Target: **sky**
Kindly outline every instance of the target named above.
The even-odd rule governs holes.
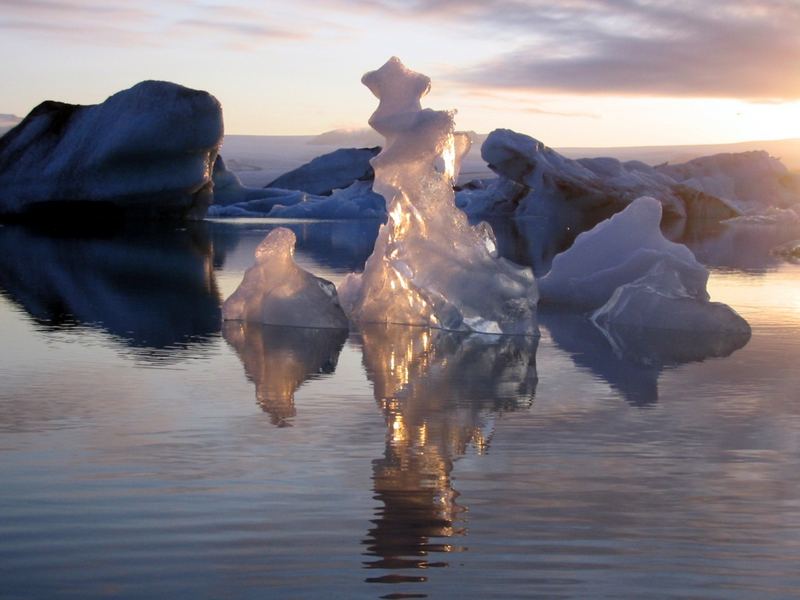
[[[410,68],[430,76],[434,84],[424,106],[458,110],[457,127],[483,133],[502,126],[526,133],[552,146],[617,146],[715,143],[800,137],[800,0],[300,0],[179,2],[174,0],[0,0],[0,113],[22,116],[45,98],[89,105],[145,79],[162,79],[209,91],[222,102],[227,134],[315,134],[336,128],[363,128],[377,101],[359,81],[363,73],[377,68],[395,54]]]

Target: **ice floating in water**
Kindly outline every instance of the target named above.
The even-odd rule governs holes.
[[[293,258],[296,236],[290,229],[278,228],[270,232],[260,244],[255,252],[256,264],[246,271],[242,282],[237,289],[223,304],[223,319],[277,325],[322,328],[348,328],[348,320],[339,304],[335,287],[331,282],[314,276],[296,265]]]
[[[709,301],[705,288],[692,290],[684,284],[682,271],[675,269],[673,261],[663,260],[658,262],[641,278],[617,288],[607,303],[593,313],[592,319],[602,330],[613,333],[615,329],[625,328],[646,329],[663,329],[696,333],[704,333],[745,335],[749,338],[750,328],[746,321],[727,305]],[[613,334],[609,341],[614,345]]]
[[[536,307],[538,292],[532,272],[498,257],[493,239],[487,227],[472,228],[463,213],[455,207],[453,185],[461,158],[469,149],[469,137],[454,132],[453,112],[421,109],[420,100],[430,89],[430,81],[426,76],[409,70],[396,58],[391,58],[381,69],[366,74],[361,81],[381,100],[369,124],[387,139],[384,150],[371,161],[375,172],[374,190],[386,199],[389,219],[379,232],[374,251],[368,260],[363,274],[350,274],[339,289],[342,303],[352,320],[359,322],[375,322],[422,325],[445,329],[494,333],[537,334]]]
[[[642,196],[622,212],[577,237],[572,247],[554,259],[552,269],[541,281],[542,299],[585,308],[596,308],[591,320],[607,335],[613,346],[615,331],[624,328],[640,331],[647,329],[724,334],[750,337],[750,326],[731,308],[723,304],[710,302],[706,287],[709,274],[687,247],[666,240],[660,232],[661,206],[657,200]]]
[[[771,254],[784,259],[790,262],[796,263],[800,262],[800,239],[794,240],[778,245],[771,250]]]
[[[596,308],[606,303],[619,286],[635,281],[647,273],[657,263],[669,264],[671,270],[677,274],[682,286],[694,297],[708,299],[705,289],[709,273],[696,259],[688,247],[668,241],[660,232],[662,209],[658,201],[649,197],[643,197],[634,201],[628,208],[577,237],[572,247],[554,258],[550,272],[538,281],[543,302],[568,305],[584,308]]]

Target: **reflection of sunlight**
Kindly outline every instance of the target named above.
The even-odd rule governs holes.
[[[800,323],[800,266],[786,264],[780,267],[776,273],[771,273],[769,277],[743,277],[741,273],[713,273],[709,280],[708,290],[713,300],[723,302],[730,305],[754,326],[786,326],[797,327]]]
[[[428,558],[438,554],[465,551],[463,547],[445,541],[466,534],[461,515],[466,509],[458,503],[459,492],[453,487],[451,476],[455,460],[465,455],[471,446],[478,455],[486,453],[494,428],[493,411],[515,410],[518,400],[529,399],[535,385],[535,342],[528,338],[499,338],[488,344],[484,338],[418,327],[374,325],[363,327],[361,333],[365,369],[374,386],[373,391],[386,421],[386,444],[383,456],[372,462],[375,498],[380,502],[364,543],[367,547],[365,568],[395,571],[391,574],[368,578],[368,582],[387,583],[419,581],[419,576],[401,571],[448,566],[446,561]],[[515,391],[499,409],[497,402],[509,388]]]
[[[453,180],[455,177],[455,161],[456,157],[455,146],[455,140],[454,136],[451,132],[446,139],[442,153],[442,159],[444,160],[445,174],[449,179]]]

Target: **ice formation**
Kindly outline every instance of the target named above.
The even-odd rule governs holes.
[[[212,198],[212,168],[223,134],[222,110],[219,102],[207,92],[189,89],[170,82],[146,81],[117,93],[98,105],[82,106],[49,101],[39,105],[18,125],[0,139],[0,215],[23,215],[36,210],[38,214],[68,207],[107,208],[142,217],[202,218]]]
[[[262,189],[246,188],[246,190],[259,192],[254,199],[238,201],[226,204],[214,204],[208,210],[208,217],[263,217],[287,219],[319,219],[323,220],[362,219],[383,219],[386,215],[384,198],[372,191],[370,181],[356,181],[347,188],[335,191],[329,196],[317,196],[300,191],[271,188]]]
[[[777,245],[771,250],[771,254],[784,259],[790,262],[796,263],[800,262],[800,239],[796,239],[785,243]]]
[[[225,206],[240,203],[249,203],[255,200],[267,201],[273,199],[277,196],[285,196],[286,194],[282,189],[280,194],[276,194],[274,190],[268,190],[258,187],[251,187],[243,185],[236,173],[228,169],[222,155],[217,155],[213,168],[212,177],[213,182],[214,206]],[[276,202],[271,202],[268,206],[273,207]],[[295,192],[290,193],[294,195],[299,195]]]
[[[660,200],[665,213],[673,216],[723,219],[737,216],[740,212],[727,201],[680,184],[669,175],[639,161],[622,162],[614,158],[605,157],[573,160],[566,157],[532,137],[506,129],[497,129],[490,133],[481,148],[481,155],[498,177],[458,193],[457,204],[470,215],[501,214],[513,214],[517,216],[548,216],[565,210],[588,215],[594,213],[607,216],[624,208],[637,198],[647,194]]]
[[[340,288],[342,303],[352,320],[359,322],[376,322],[421,325],[453,330],[469,330],[492,333],[537,334],[536,309],[538,293],[532,272],[498,257],[491,230],[487,226],[471,227],[463,213],[455,207],[453,187],[461,157],[469,148],[469,136],[454,132],[453,113],[420,108],[420,100],[429,91],[430,81],[426,76],[409,70],[396,58],[391,58],[381,69],[366,74],[361,81],[379,98],[379,106],[370,119],[370,125],[387,139],[383,151],[371,161],[375,174],[374,190],[386,198],[389,220],[380,230],[373,254],[368,259],[363,273],[348,275]]]
[[[539,280],[539,288],[543,302],[569,305],[587,309],[599,307],[608,301],[619,286],[632,282],[644,275],[657,263],[665,263],[679,275],[683,285],[693,296],[704,296],[708,273],[687,247],[669,241],[661,235],[660,224],[662,214],[660,202],[652,198],[642,196],[623,211],[602,222],[592,229],[579,235],[571,247],[554,258],[550,272]]]
[[[697,158],[685,163],[672,165],[668,164],[657,167],[658,171],[667,175],[688,187],[726,200],[746,214],[762,213],[770,208],[786,209],[793,207],[800,207],[800,174],[790,172],[779,159],[771,156],[766,151],[751,151],[739,153],[724,153]],[[792,217],[788,212],[783,216]]]
[[[667,329],[673,331],[686,331],[695,334],[746,334],[749,338],[750,328],[746,321],[727,305],[710,301],[704,285],[700,288],[694,287],[696,281],[687,281],[686,271],[675,267],[675,261],[662,259],[658,261],[641,277],[616,289],[610,299],[592,314],[592,321],[604,331],[613,333],[619,329]],[[613,334],[609,341],[615,340]]]
[[[259,245],[255,254],[256,264],[246,271],[242,282],[232,295],[223,304],[223,319],[277,325],[320,328],[348,328],[348,320],[339,304],[335,287],[331,282],[314,276],[296,265],[293,258],[296,236],[290,229],[276,228],[269,233]]]
[[[577,237],[572,247],[555,258],[550,272],[539,281],[543,301],[594,310],[592,321],[612,339],[615,329],[627,328],[639,331],[646,329],[744,335],[749,336],[749,326],[735,311],[723,304],[710,302],[706,287],[709,274],[687,247],[666,240],[660,232],[661,204],[653,198],[643,197],[633,202],[628,208]]]
[[[369,181],[357,181],[344,189],[336,190],[329,196],[313,196],[305,193],[301,201],[290,205],[283,206],[279,205],[274,207],[269,213],[269,217],[282,218],[337,219],[353,219],[384,218],[386,214],[385,202],[382,196],[374,192]]]
[[[335,219],[384,218],[386,214],[384,198],[372,191],[371,180],[373,173],[368,161],[379,149],[343,149],[318,157],[307,164],[278,178],[266,188],[244,187],[235,173],[227,169],[221,156],[217,157],[213,170],[214,192],[214,204],[209,208],[208,217],[249,217]]]
[[[372,181],[374,173],[369,161],[380,152],[380,147],[368,148],[341,148],[329,153],[317,157],[305,164],[280,176],[264,187],[304,191],[319,196],[326,196],[332,194],[334,190],[347,188],[357,181]]]

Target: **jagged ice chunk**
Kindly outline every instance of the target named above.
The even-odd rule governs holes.
[[[348,328],[348,321],[339,303],[335,287],[331,282],[314,276],[296,265],[293,259],[296,237],[290,229],[278,228],[271,231],[256,249],[254,265],[246,271],[242,282],[232,295],[223,303],[223,319],[277,325],[322,328]]]
[[[430,80],[425,76],[409,70],[396,58],[392,58],[381,68],[365,75],[361,81],[379,98],[379,106],[368,122],[387,139],[383,151],[371,161],[375,173],[374,190],[386,199],[389,220],[380,230],[373,253],[368,260],[363,274],[350,274],[339,288],[342,303],[352,320],[359,322],[379,322],[430,326],[436,328],[494,333],[537,334],[536,307],[538,292],[532,272],[497,256],[493,241],[484,227],[472,228],[463,213],[455,207],[453,185],[461,158],[469,148],[468,136],[454,132],[453,113],[421,108],[420,100],[430,89]]]

